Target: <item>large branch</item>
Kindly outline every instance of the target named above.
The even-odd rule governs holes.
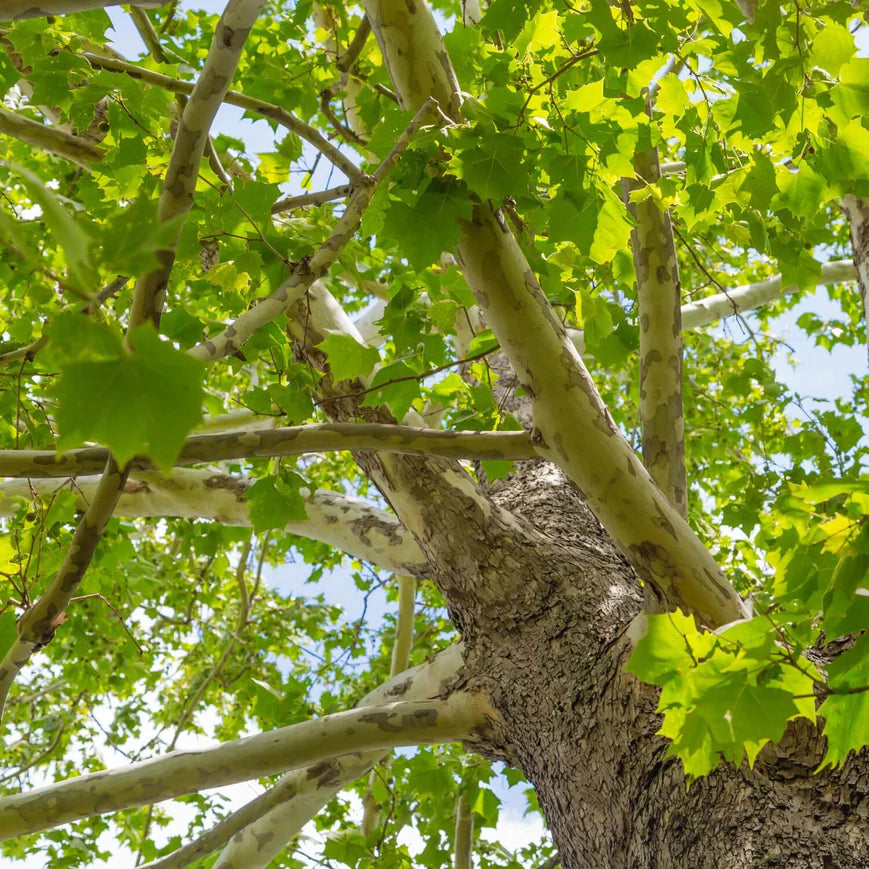
[[[298,787],[298,792],[284,803],[264,815],[231,840],[215,865],[215,869],[229,869],[240,866],[250,869],[265,869],[287,844],[336,794],[356,780],[383,755],[379,751],[356,757],[339,758],[331,765],[320,768],[294,771],[282,780],[281,785]],[[360,701],[360,706],[369,706],[401,698],[407,700],[426,699],[449,694],[463,661],[463,646],[459,643],[440,652],[426,663],[395,676]]]
[[[640,328],[640,415],[644,464],[659,487],[682,516],[687,516],[687,497],[682,390],[681,289],[673,232],[669,213],[660,209],[653,196],[649,196],[628,206],[637,222],[631,233],[638,294],[638,316]],[[634,166],[637,175],[643,185],[654,185],[660,177],[659,160],[657,147],[635,155]]]
[[[643,579],[653,584],[663,597],[694,612],[706,625],[719,625],[745,616],[746,611],[738,595],[687,523],[660,492],[610,416],[584,366],[503,218],[489,204],[475,204],[472,220],[463,222],[459,251],[464,272],[488,323],[532,399],[535,424],[546,456],[562,468],[582,490],[589,505]],[[400,0],[367,0],[364,4],[403,106],[413,108],[432,95],[458,120],[461,103],[458,88],[432,13],[424,1],[409,5]]]
[[[862,308],[866,333],[867,352],[869,352],[869,199],[860,199],[848,193],[841,201],[849,220],[853,259],[862,301]]]
[[[40,149],[63,157],[82,166],[87,166],[91,163],[100,161],[105,155],[105,150],[89,140],[53,126],[38,122],[0,107],[0,133],[17,139]]]
[[[464,459],[521,460],[538,456],[526,431],[458,432],[398,425],[367,423],[327,423],[252,431],[193,436],[187,439],[175,464],[186,465],[255,457],[273,457],[345,450],[369,450]],[[19,477],[32,478],[71,477],[96,473],[105,466],[108,456],[106,448],[79,448],[60,454],[52,451],[0,450],[0,477]],[[135,457],[127,464],[130,470],[155,470],[148,457]]]
[[[4,0],[0,5],[0,20],[11,20],[69,14],[98,9],[110,6],[120,5],[123,0]],[[140,7],[154,8],[165,4],[169,0],[137,0],[136,5]]]
[[[226,848],[221,859],[228,865],[242,865],[249,869],[267,865],[311,818],[343,787],[360,777],[378,757],[379,751],[361,755],[339,758],[287,774],[279,783],[239,809],[194,840],[167,856],[145,865],[140,869],[181,869],[225,844],[234,836],[233,843]],[[363,699],[358,705],[367,706],[397,699],[387,691],[399,691],[404,700],[429,699],[440,691],[446,677],[439,679],[438,689],[422,697],[419,686],[430,681],[419,674],[449,664],[448,676],[453,677],[461,663],[461,647],[450,647],[427,663],[403,674],[400,682],[395,679],[395,653],[393,659],[393,678]],[[394,651],[399,646],[399,636],[409,632],[400,612]],[[414,579],[400,578],[399,592],[401,609],[402,592],[408,587],[413,587]],[[413,631],[411,603],[409,634]],[[406,663],[399,669],[406,670]]]
[[[713,295],[685,305],[681,308],[682,329],[686,330],[701,327],[722,318],[746,311],[758,307],[785,295],[799,291],[800,287],[794,284],[783,286],[781,275],[776,275],[766,280],[741,286],[729,291]],[[853,281],[857,278],[857,271],[853,263],[848,261],[833,261],[821,265],[821,271],[818,286]]]
[[[385,570],[427,578],[431,572],[426,559],[413,537],[392,514],[376,508],[361,500],[338,493],[319,490],[306,499],[307,519],[289,522],[285,529],[297,535],[320,541]],[[167,478],[160,473],[142,473],[127,481],[114,513],[127,518],[175,517],[189,519],[203,519],[229,525],[250,526],[250,518],[245,493],[254,481],[209,470],[176,469]],[[16,480],[0,483],[0,519],[13,515],[23,499],[29,502],[35,494],[46,498],[59,489],[70,487],[70,482]],[[98,483],[98,477],[85,477],[71,481],[72,491],[76,494],[83,510],[94,498]]]
[[[458,692],[445,700],[406,701],[377,706],[367,706],[228,742],[211,749],[178,752],[125,767],[84,775],[0,800],[0,839],[7,839],[56,827],[79,819],[153,803],[187,794],[256,779],[351,753],[387,749],[400,746],[457,742],[486,729],[495,712],[482,695]]]
[[[230,0],[217,24],[205,63],[182,113],[159,201],[158,216],[164,222],[188,213],[192,206],[200,165],[208,140],[210,128],[230,86],[248,36],[266,0]],[[158,267],[140,278],[136,285],[131,316],[131,326],[150,320],[158,325],[163,300],[175,257],[175,247],[158,253]]]

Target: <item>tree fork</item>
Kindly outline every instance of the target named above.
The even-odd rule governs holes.
[[[651,582],[667,600],[696,614],[703,623],[713,627],[746,616],[745,606],[715,562],[683,518],[662,495],[610,417],[580,357],[551,308],[505,221],[488,203],[476,203],[472,220],[463,222],[459,254],[466,277],[489,324],[532,399],[535,423],[545,455],[565,470],[584,493],[591,508],[645,581]],[[365,7],[402,104],[413,110],[433,95],[452,117],[459,118],[460,98],[455,76],[435,21],[426,2],[407,5],[399,0],[367,0]],[[529,336],[533,336],[535,354],[527,353]]]

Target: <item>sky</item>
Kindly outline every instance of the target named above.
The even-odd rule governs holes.
[[[774,365],[778,379],[800,393],[826,398],[851,395],[850,375],[866,373],[866,348],[837,346],[830,352],[816,348],[795,323],[802,312],[812,311],[824,319],[840,316],[838,305],[830,301],[824,288],[806,295],[795,308],[775,320],[770,326],[791,348],[799,361],[795,367],[787,363],[788,352],[783,349],[775,356]],[[494,783],[494,789],[504,801],[501,820],[497,828],[485,831],[486,838],[499,841],[511,850],[542,837],[544,829],[539,816],[524,817],[525,800],[519,787],[510,791],[503,777]],[[275,135],[266,121],[244,119],[242,109],[223,105],[211,131],[223,133],[244,140],[249,154],[269,150]],[[347,620],[357,619],[361,611],[361,596],[354,586],[347,570],[340,569],[329,572],[313,590],[315,594],[323,593],[328,601],[343,607]],[[145,50],[128,14],[116,7],[107,10],[114,25],[113,46],[127,58],[134,59]],[[284,594],[305,595],[312,593],[312,587],[304,585],[309,569],[300,561],[271,571],[266,579]],[[257,784],[245,783],[221,790],[237,808],[261,791]],[[161,832],[166,838],[179,832],[183,834],[192,809],[177,802],[168,804],[176,814],[176,822]],[[388,607],[384,591],[375,591],[369,601],[367,616],[376,625]],[[225,0],[182,0],[181,8],[194,8],[219,13],[225,7]],[[311,189],[343,183],[344,177],[335,174],[328,182],[325,175],[331,168],[322,160]],[[739,337],[739,326],[732,318],[711,328]],[[414,849],[423,847],[413,828],[405,828],[401,839]],[[209,742],[193,737],[179,743],[179,748],[205,747]],[[859,39],[862,54],[869,55],[869,30],[864,30]],[[284,187],[285,194],[299,193],[298,181],[290,180]],[[124,761],[107,753],[105,759],[107,766],[121,765]],[[33,869],[43,864],[35,858],[18,864]],[[126,860],[122,850],[114,844],[116,859]]]

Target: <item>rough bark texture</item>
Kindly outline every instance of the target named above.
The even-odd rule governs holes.
[[[823,743],[808,723],[794,724],[780,745],[763,750],[754,771],[725,767],[686,790],[680,762],[665,757],[667,743],[655,735],[661,721],[655,713],[656,693],[621,670],[628,646],[624,633],[641,605],[633,573],[586,506],[579,492],[551,464],[525,463],[516,475],[491,490],[495,502],[519,516],[531,533],[540,533],[547,543],[528,550],[525,563],[517,563],[518,551],[513,549],[510,570],[549,590],[537,610],[528,612],[507,593],[495,611],[474,605],[462,607],[470,684],[483,684],[503,717],[504,743],[482,751],[518,765],[534,784],[565,867],[826,867],[864,867],[869,865],[869,766],[865,752],[842,770],[812,775],[823,755]]]

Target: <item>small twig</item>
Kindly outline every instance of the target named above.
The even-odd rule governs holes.
[[[271,209],[271,214],[275,215],[310,205],[319,205],[331,201],[344,198],[351,194],[353,188],[349,185],[342,185],[337,187],[330,188],[322,191],[284,198],[274,203]]]
[[[343,73],[349,72],[362,52],[368,37],[371,32],[371,25],[367,15],[365,15],[362,20],[347,50],[337,61],[336,66]]]
[[[82,601],[90,599],[98,599],[105,603],[115,616],[130,639],[136,647],[140,655],[143,654],[143,649],[129,629],[120,613],[117,609],[105,596],[100,593],[91,593],[74,597],[70,599],[70,603],[78,601]]]
[[[321,405],[331,401],[360,397],[383,389],[396,383],[411,381],[421,381],[433,375],[445,370],[483,358],[501,349],[497,346],[488,350],[441,365],[421,373],[394,378],[372,387],[346,393],[342,393],[325,397],[315,401],[315,405]]]

